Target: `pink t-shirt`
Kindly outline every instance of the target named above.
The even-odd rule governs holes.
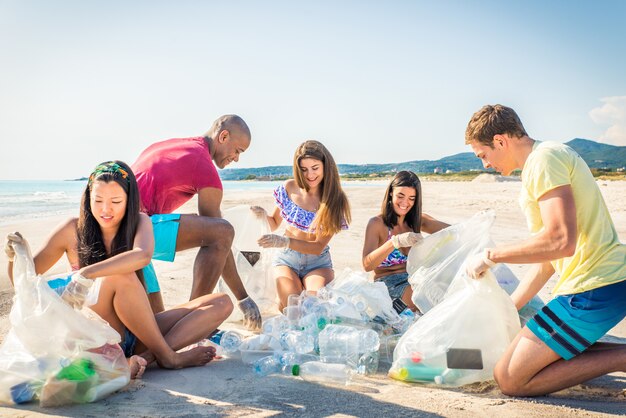
[[[132,167],[137,180],[140,193],[142,210],[149,215],[171,213],[189,200],[202,189],[208,187],[222,189],[222,184],[206,143],[204,137],[170,139],[155,143],[143,151]]]

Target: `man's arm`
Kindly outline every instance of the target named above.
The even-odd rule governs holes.
[[[563,258],[573,255],[576,247],[577,235],[577,224],[575,203],[572,190],[570,185],[564,185],[549,191],[539,198],[538,203],[544,227],[541,231],[531,238],[519,244],[508,245],[490,249],[487,255],[490,260],[497,263],[542,263]]]
[[[511,297],[515,305],[517,310],[519,310],[529,302],[541,289],[554,273],[554,269],[550,262],[546,262],[544,263],[538,263],[532,266],[531,268],[515,290],[511,295]]]

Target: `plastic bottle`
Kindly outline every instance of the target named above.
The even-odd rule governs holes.
[[[378,351],[380,345],[380,341],[378,335],[375,331],[368,329],[359,329],[341,325],[332,324],[327,326],[319,335],[319,348],[320,356],[323,360],[333,362],[346,362],[352,366],[356,367],[361,354]]]
[[[337,364],[325,363],[317,361],[311,361],[299,365],[297,364],[292,366],[291,371],[294,376],[300,376],[304,381],[325,382],[329,382],[346,385],[350,381],[352,373],[346,365],[342,364]]]
[[[220,345],[226,354],[231,354],[237,352],[243,340],[243,336],[235,331],[226,331],[221,337],[220,341]]]
[[[463,376],[463,372],[458,369],[452,369],[446,368],[441,375],[435,376],[434,381],[437,385],[447,384],[451,385],[455,384],[457,380]]]
[[[379,354],[376,350],[372,352],[369,352],[362,355],[360,357],[357,364],[357,373],[364,375],[369,375],[374,374],[378,371],[379,361]]]
[[[300,364],[311,361],[318,361],[319,357],[309,354],[299,354],[291,352],[285,353],[278,353],[259,359],[253,363],[253,371],[258,376],[265,376],[276,373],[279,373],[287,367],[290,375],[291,373],[291,369],[293,365]]]
[[[266,376],[275,373],[279,372],[283,366],[280,361],[280,355],[276,354],[264,357],[257,360],[253,363],[253,372],[258,376]]]
[[[10,390],[11,398],[14,403],[17,404],[27,403],[33,399],[35,395],[35,390],[33,386],[30,382],[22,382],[11,387]]]
[[[313,296],[307,296],[301,300],[300,307],[303,315],[307,315],[313,313],[316,306],[320,304],[320,300],[317,297]]]
[[[96,374],[94,367],[94,363],[88,359],[76,359],[67,366],[61,369],[56,376],[57,379],[62,380],[81,381],[88,380]]]
[[[447,368],[445,365],[445,357],[439,356],[427,358],[423,358],[422,353],[413,353],[411,357],[398,359],[394,364],[392,369],[389,373],[390,377],[398,380],[407,381],[413,381],[434,382],[436,377],[440,377]]]
[[[264,321],[263,320],[262,329],[263,334],[271,335],[276,338],[280,338],[280,335],[284,332],[288,330],[290,325],[288,319],[283,315],[277,315]]]
[[[294,330],[288,330],[281,335],[280,339],[283,349],[301,354],[310,353],[315,349],[315,337],[307,332]]]

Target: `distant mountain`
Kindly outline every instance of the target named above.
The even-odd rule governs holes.
[[[368,164],[357,165],[353,164],[338,164],[339,172],[343,175],[353,174],[358,175],[366,175],[374,173],[393,173],[403,170],[409,170],[419,173],[433,173],[436,168],[444,172],[448,170],[456,172],[462,171],[483,170],[482,162],[471,152],[466,152],[445,157],[438,160],[417,160],[398,163]],[[565,143],[577,151],[591,168],[617,168],[626,166],[626,146],[615,146],[596,142],[591,140],[577,138]],[[270,167],[224,169],[220,171],[220,175],[223,180],[240,180],[252,177],[270,178],[292,176],[292,166],[268,166]]]

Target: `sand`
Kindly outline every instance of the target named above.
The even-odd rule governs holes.
[[[277,415],[322,416],[414,416],[437,417],[444,416],[571,417],[626,415],[626,373],[614,373],[552,395],[530,399],[503,396],[492,381],[453,389],[444,389],[426,385],[406,384],[386,378],[385,366],[377,376],[359,379],[348,387],[318,385],[280,376],[257,378],[249,366],[236,359],[224,359],[199,368],[171,371],[150,368],[142,380],[132,383],[128,388],[94,404],[45,409],[32,404],[20,406],[0,408],[1,416],[152,416],[273,416]],[[525,221],[517,203],[520,182],[423,182],[424,212],[450,223],[458,222],[485,208],[495,208],[497,219],[491,235],[498,244],[528,238]],[[346,187],[352,207],[353,221],[349,230],[338,234],[331,242],[331,251],[336,271],[344,268],[359,269],[364,231],[368,219],[377,213],[386,183]],[[195,252],[191,250],[178,255],[175,263],[156,263],[166,305],[171,306],[186,300],[190,292],[191,272]],[[622,240],[626,243],[626,182],[598,182]],[[22,232],[29,240],[33,248],[38,248],[47,234],[63,217],[55,217],[23,221],[0,227],[0,237],[15,230]],[[272,208],[271,192],[227,192],[223,204],[224,209],[241,204],[259,204],[267,208]],[[7,332],[12,292],[3,266],[0,275],[0,298],[0,341]],[[626,321],[622,321],[609,333],[618,339],[626,337]],[[515,274],[521,278],[528,266],[510,265]],[[181,212],[193,212],[196,204],[192,200]],[[65,271],[67,266],[64,260],[53,269],[57,272]],[[540,295],[545,300],[549,299],[550,282]],[[239,324],[227,324],[224,328],[238,328]],[[0,254],[0,264],[5,265],[4,254]]]

